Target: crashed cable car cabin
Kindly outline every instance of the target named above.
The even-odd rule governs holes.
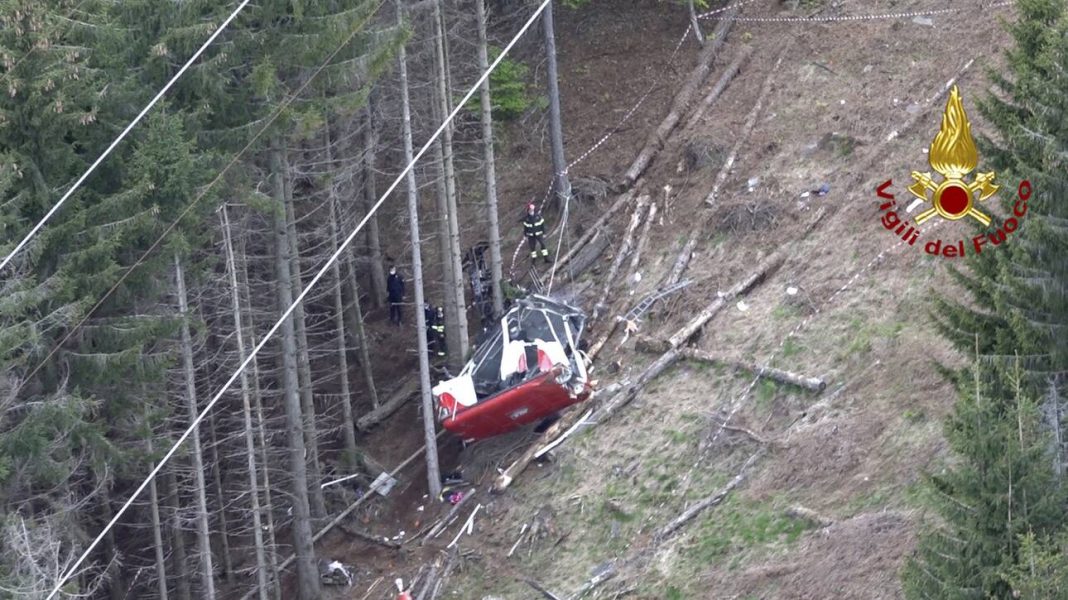
[[[445,428],[468,442],[503,434],[544,418],[588,398],[591,390],[587,375],[588,359],[579,349],[579,342],[586,320],[585,315],[578,309],[542,296],[532,295],[518,301],[501,319],[497,330],[485,335],[472,357],[457,377],[439,383],[433,390],[440,420]]]

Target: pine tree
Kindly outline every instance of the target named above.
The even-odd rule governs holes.
[[[952,464],[939,474],[928,477],[930,503],[940,519],[921,539],[915,556],[909,560],[902,575],[907,599],[962,599],[1011,598],[1012,590],[1004,571],[1020,561],[1018,537],[1028,533],[1047,534],[1059,525],[1065,494],[1054,483],[1038,402],[1026,393],[1022,384],[1023,372],[1017,367],[1010,373],[984,373],[977,360],[973,368],[973,385],[961,385],[953,412],[945,423],[945,433],[953,458]],[[1012,389],[1011,395],[1001,395],[1002,389]]]

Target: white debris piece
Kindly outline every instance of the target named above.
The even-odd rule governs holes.
[[[747,183],[748,191],[750,192],[754,191],[759,184],[760,180],[760,177],[753,177],[748,179]]]
[[[798,292],[798,288],[793,286],[789,286],[788,288],[787,286],[786,292],[788,295],[793,296],[797,294]]]
[[[740,311],[745,312],[748,310],[749,306],[743,301],[740,301],[737,303],[737,307]]]
[[[917,16],[912,19],[912,21],[917,24],[927,26],[934,26],[933,20],[929,17],[921,16]]]

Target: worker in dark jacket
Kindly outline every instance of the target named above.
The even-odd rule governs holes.
[[[545,231],[545,224],[544,219],[534,203],[530,203],[527,207],[527,213],[523,220],[524,234],[527,240],[530,250],[530,254],[532,262],[536,260],[539,255],[544,258],[546,264],[550,264],[549,250],[546,246],[544,239]]]
[[[403,278],[398,274],[395,266],[391,266],[387,282],[388,301],[390,306],[390,322],[399,326],[402,320],[401,305],[404,297],[405,285]]]
[[[445,318],[442,307],[438,306],[436,310],[432,325],[428,324],[430,331],[432,341],[433,354],[440,358],[446,357]]]

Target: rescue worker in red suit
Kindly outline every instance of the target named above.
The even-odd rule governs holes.
[[[551,260],[549,256],[549,251],[544,241],[545,229],[545,223],[544,219],[534,203],[530,203],[527,207],[527,213],[523,220],[524,234],[527,240],[530,250],[530,254],[532,263],[540,256],[544,258],[546,264],[551,264]]]

